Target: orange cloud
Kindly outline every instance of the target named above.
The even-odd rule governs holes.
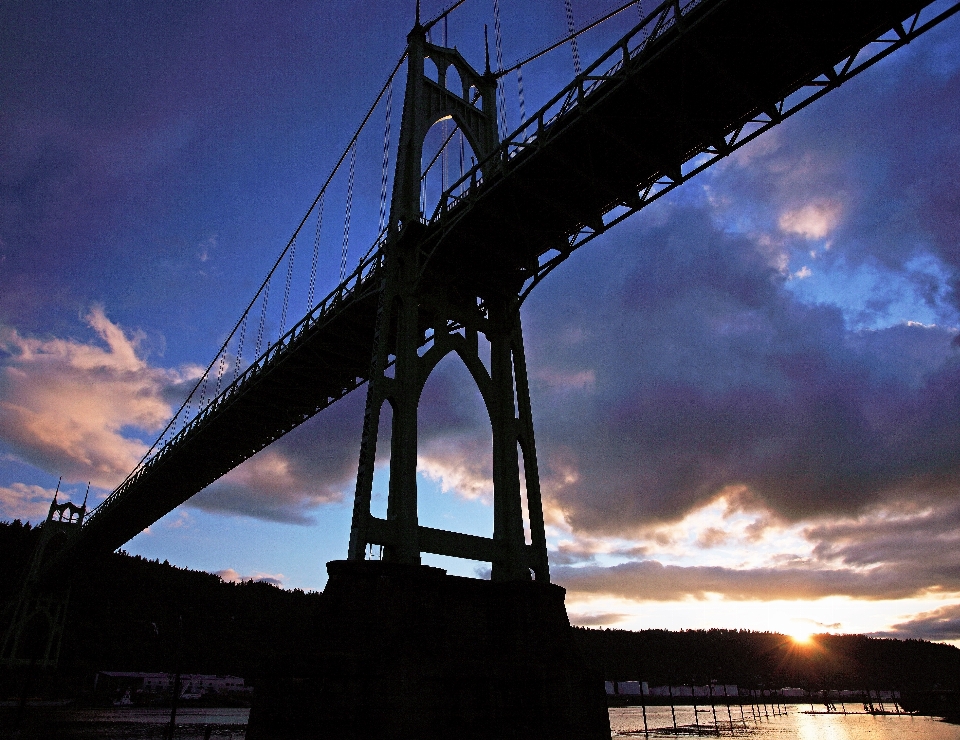
[[[172,415],[171,397],[177,395],[177,386],[198,375],[198,369],[175,370],[152,367],[138,354],[141,333],[129,334],[107,318],[102,307],[94,307],[85,318],[103,344],[88,344],[70,339],[40,339],[21,336],[16,330],[0,328],[0,350],[8,356],[0,370],[0,437],[21,457],[40,468],[63,475],[67,481],[89,481],[101,488],[113,489],[134,466],[146,449],[144,442],[131,434],[129,430],[141,430],[149,435],[158,432]]]
[[[9,486],[0,486],[0,516],[5,519],[19,519],[36,523],[42,521],[46,518],[54,493],[54,489],[46,489],[40,486],[20,483],[14,483]]]

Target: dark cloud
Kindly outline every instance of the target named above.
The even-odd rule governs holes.
[[[929,503],[924,506],[922,501],[908,500],[907,504],[873,516],[865,516],[856,520],[825,524],[807,528],[805,535],[815,545],[812,555],[818,562],[831,566],[857,569],[881,567],[919,585],[940,582],[945,590],[960,590],[960,507],[954,497],[945,501]]]
[[[358,461],[364,396],[357,391],[329,408],[253,457],[190,499],[187,505],[204,510],[223,512],[280,522],[310,524],[318,506],[339,502],[352,496]]]
[[[954,604],[916,615],[908,621],[896,624],[889,630],[875,635],[879,637],[892,637],[902,639],[919,639],[935,641],[960,640],[960,605]]]
[[[833,247],[816,258],[825,269],[866,263],[901,273],[914,272],[918,290],[931,300],[944,289],[956,306],[960,295],[955,289],[960,267],[960,201],[957,174],[960,163],[960,141],[954,124],[960,114],[960,50],[955,23],[947,22],[832,94],[825,97],[725,164],[717,186],[718,200],[731,210],[749,217],[756,227],[773,232],[781,215],[822,200],[838,206],[837,228],[829,235]],[[925,252],[943,261],[947,274],[936,279],[910,270],[910,262]],[[810,248],[802,239],[791,245],[796,255]]]
[[[949,493],[960,471],[960,449],[953,442],[960,429],[960,361],[948,329],[901,325],[878,331],[849,331],[838,308],[803,304],[788,290],[787,279],[753,238],[723,232],[711,221],[707,207],[666,206],[571,260],[531,300],[526,323],[539,446],[547,493],[575,529],[624,534],[650,521],[675,519],[732,486],[743,486],[759,504],[791,520],[833,513],[852,513],[882,501],[894,491]],[[593,381],[581,388],[558,387],[543,378],[588,373]]]
[[[864,572],[850,569],[827,569],[813,564],[801,567],[775,567],[740,569],[715,566],[685,566],[665,565],[653,559],[608,567],[594,566],[571,567],[563,566],[551,568],[551,578],[569,591],[585,594],[611,596],[640,601],[677,601],[688,599],[704,600],[713,595],[722,595],[726,600],[765,601],[774,599],[793,600],[809,600],[837,596],[871,600],[900,599],[946,590],[960,590],[960,574],[955,575],[951,582],[945,582],[933,573],[924,573],[921,566],[909,571],[879,567]]]

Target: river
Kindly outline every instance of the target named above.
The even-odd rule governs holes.
[[[960,726],[945,723],[935,718],[904,715],[832,714],[812,714],[804,712],[804,707],[789,706],[786,715],[754,714],[747,705],[741,718],[740,708],[717,706],[715,715],[710,707],[700,707],[696,715],[691,707],[676,707],[673,715],[669,707],[650,707],[646,708],[648,737],[654,738],[699,736],[712,736],[748,738],[759,740],[960,740]],[[58,710],[55,725],[43,728],[54,733],[46,735],[36,724],[22,736],[78,740],[158,740],[163,737],[169,720],[169,710],[124,708],[115,710]],[[176,739],[181,740],[244,740],[249,709],[184,709],[178,713]],[[643,710],[639,707],[610,708],[611,728],[615,737],[644,737]]]
[[[676,732],[670,707],[650,707],[646,709],[649,738],[688,736],[712,736],[749,738],[764,740],[960,740],[960,726],[946,723],[936,718],[905,715],[885,715],[825,713],[812,714],[804,711],[805,706],[788,706],[785,714],[776,715],[752,713],[748,704],[741,718],[740,707],[732,706],[729,715],[725,706],[716,706],[716,721],[711,707],[701,707],[695,716],[692,706],[675,707]],[[611,728],[615,737],[644,737],[643,710],[639,707],[610,708]]]

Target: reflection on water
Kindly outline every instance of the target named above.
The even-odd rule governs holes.
[[[86,709],[51,711],[36,710],[28,713],[21,723],[20,736],[23,740],[159,740],[166,738],[170,720],[170,709],[121,708],[117,709]],[[184,708],[177,711],[175,740],[244,740],[249,712],[248,708]],[[12,728],[11,716],[5,716],[0,724],[0,737],[7,737],[4,728]]]
[[[934,718],[903,715],[829,714],[806,714],[791,706],[787,714],[779,716],[757,716],[751,713],[749,705],[743,708],[732,706],[728,715],[727,707],[715,706],[716,721],[711,707],[698,707],[696,714],[691,706],[675,707],[672,715],[670,707],[646,707],[649,738],[704,736],[736,737],[766,740],[960,740],[960,726],[948,724]],[[644,738],[643,711],[641,707],[610,708],[611,729],[615,735]]]
[[[169,724],[171,712],[170,708],[162,709],[116,708],[118,709],[101,709],[67,710],[59,713],[61,721],[75,723],[124,723],[147,724]],[[215,725],[246,725],[250,712],[249,708],[178,708],[176,717],[178,725],[206,724]]]
[[[671,707],[647,707],[646,712],[648,738],[714,736],[748,738],[758,740],[960,740],[960,726],[950,725],[933,718],[902,715],[877,716],[860,714],[805,714],[791,706],[785,716],[756,716],[747,705],[743,710],[736,706],[699,707],[697,712],[690,706]],[[164,737],[169,719],[169,709],[123,709],[56,711],[56,723],[35,725],[21,737],[56,740],[159,740]],[[249,709],[192,709],[178,711],[176,740],[244,740]],[[615,736],[644,738],[643,710],[639,707],[610,708],[611,728]]]

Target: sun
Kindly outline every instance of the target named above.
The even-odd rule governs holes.
[[[784,633],[797,645],[809,645],[812,641],[815,630],[818,625],[811,620],[793,617],[789,621],[789,625],[784,629]]]

